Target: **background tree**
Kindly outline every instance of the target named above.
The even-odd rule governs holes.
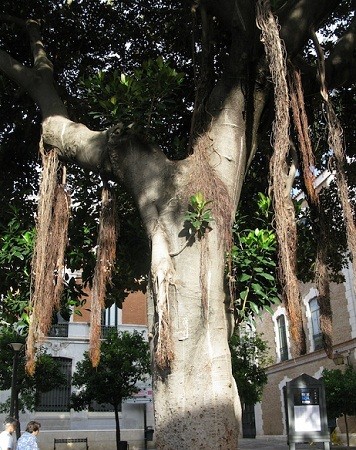
[[[72,407],[77,411],[85,409],[90,409],[94,400],[99,404],[108,403],[114,407],[116,430],[116,443],[119,450],[121,438],[119,416],[122,401],[130,397],[139,391],[138,383],[146,380],[150,370],[150,357],[148,344],[139,332],[118,332],[114,330],[110,330],[109,334],[101,346],[101,356],[99,366],[94,368],[90,360],[88,351],[84,355],[83,360],[78,362],[72,381],[73,386],[79,389],[71,396]]]
[[[267,343],[263,339],[263,335],[245,332],[241,335],[234,333],[230,340],[230,344],[232,360],[232,366],[233,374],[237,384],[241,401],[242,403],[255,404],[261,400],[264,386],[267,382],[266,368],[270,362],[267,357],[268,351]]]
[[[1,53],[2,125],[1,162],[7,177],[3,183],[8,202],[13,196],[26,201],[25,189],[35,186],[38,142],[42,128],[43,160],[67,162],[69,170],[74,163],[87,171],[74,170],[67,183],[78,181],[73,222],[78,238],[69,237],[70,245],[93,239],[86,249],[93,249],[96,227],[88,216],[99,217],[97,185],[101,175],[105,188],[112,181],[128,189],[140,214],[147,239],[140,240],[150,251],[149,297],[150,301],[150,331],[153,337],[156,432],[158,448],[175,448],[195,443],[196,447],[236,449],[238,432],[236,424],[239,416],[237,393],[232,375],[228,339],[235,325],[225,277],[225,256],[231,245],[231,228],[244,183],[254,189],[245,191],[247,199],[251,192],[267,192],[267,170],[271,159],[273,171],[271,183],[280,256],[279,261],[283,295],[291,322],[296,354],[305,350],[297,287],[295,259],[288,259],[296,245],[294,211],[289,198],[295,161],[287,143],[293,138],[304,179],[328,164],[328,150],[335,151],[334,141],[317,146],[318,135],[312,136],[317,161],[304,163],[302,141],[295,128],[289,126],[289,101],[286,74],[301,73],[310,123],[328,125],[317,117],[326,101],[321,99],[316,57],[310,50],[310,29],[323,33],[326,51],[325,78],[335,100],[341,100],[340,115],[347,123],[344,133],[348,157],[352,155],[350,119],[346,107],[353,93],[355,60],[353,51],[355,28],[351,1],[292,0],[272,3],[273,16],[268,1],[249,2],[226,0],[204,0],[197,2],[144,1],[138,3],[79,1],[57,2],[32,0],[23,5],[2,1]],[[190,199],[199,193],[208,204],[214,221],[187,244],[192,235],[186,213],[192,212]],[[127,98],[138,108],[133,90],[139,88],[151,111],[140,115],[145,121],[137,127],[134,120],[115,125],[120,110],[120,120],[126,120]],[[179,83],[171,98],[162,91],[156,96],[154,86],[165,86],[160,77],[172,81],[171,74]],[[50,295],[32,307],[47,317],[54,297]],[[157,71],[152,90],[141,89],[141,74],[147,76]],[[105,266],[93,272],[101,274],[111,273],[115,258],[99,258]],[[160,109],[161,100],[179,104],[176,115],[167,107]],[[38,269],[35,273],[58,274],[61,261],[49,270]],[[116,86],[121,98],[114,96],[110,85],[119,81],[131,88]],[[59,192],[69,197],[62,177],[57,186]],[[83,93],[87,79],[93,87],[91,97]],[[94,269],[93,254],[88,252],[88,272]],[[273,116],[280,120],[273,128],[273,152],[270,146]],[[295,66],[286,69],[283,54]],[[115,72],[121,76],[101,76],[100,72]],[[34,335],[40,332],[40,321],[35,321]],[[160,56],[164,57],[168,70],[161,67]],[[52,196],[45,204],[50,205],[60,196]],[[81,264],[86,261],[84,254],[74,262]],[[26,32],[29,37],[31,53],[24,37]],[[45,248],[56,249],[53,242]],[[143,66],[143,59],[153,61]],[[38,104],[38,111],[28,97]],[[63,244],[69,241],[61,234]],[[311,233],[320,233],[316,226]],[[283,40],[285,52],[280,51]]]
[[[39,349],[38,354],[38,369],[34,376],[30,376],[25,370],[25,366],[26,360],[23,346],[19,354],[17,377],[17,393],[19,400],[19,410],[35,411],[40,402],[41,394],[66,384],[66,380],[60,368],[60,366],[52,356],[47,354],[44,349]],[[13,342],[19,342],[25,344],[25,336],[17,335],[7,329],[2,327],[0,331],[0,390],[9,390],[11,387],[13,363],[12,363],[14,354],[12,348],[8,345]],[[10,408],[10,396],[8,400],[0,405],[0,411],[9,414]]]
[[[327,411],[328,416],[330,419],[344,416],[347,441],[347,446],[350,445],[347,415],[351,416],[356,414],[356,373],[352,366],[347,366],[345,371],[341,371],[340,369],[335,369],[331,370],[325,369],[323,372],[323,377],[325,388]]]
[[[268,378],[266,372],[266,368],[270,362],[267,356],[268,352],[267,342],[263,340],[263,335],[255,334],[247,329],[235,332],[230,339],[230,346],[232,362],[232,372],[236,382],[240,398],[242,410],[242,419],[243,423],[247,414],[246,408],[255,404],[261,400],[264,386],[267,384]]]

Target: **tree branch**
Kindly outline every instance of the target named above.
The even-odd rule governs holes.
[[[33,55],[34,64],[34,68],[39,71],[43,71],[47,72],[47,76],[53,77],[53,65],[48,58],[42,42],[40,31],[40,25],[38,21],[32,20],[28,20],[26,23],[26,27],[30,38],[30,42],[31,48]]]
[[[344,35],[337,41],[325,63],[326,76],[327,82],[329,88],[348,85],[356,81],[356,16],[355,16],[348,29]]]
[[[8,53],[0,49],[0,70],[9,78],[15,82],[21,87],[27,90],[29,90],[34,75],[32,70],[24,66],[19,62],[15,59],[11,57]]]
[[[7,52],[0,50],[0,70],[19,85],[22,88],[27,91],[40,108],[44,120],[51,116],[59,116],[67,118],[68,116],[66,108],[59,96],[55,88],[53,77],[53,67],[47,56],[42,43],[39,27],[39,22],[32,20],[25,22],[20,19],[17,19],[11,16],[3,16],[2,19],[15,23],[22,27],[25,23],[30,39],[30,43],[34,60],[34,67],[29,69],[10,56]]]
[[[309,38],[311,28],[317,29],[325,19],[339,4],[341,0],[332,0],[319,2],[321,0],[298,0],[293,2],[289,2],[286,6],[277,13],[280,26],[281,26],[280,35],[284,41],[289,57],[292,58],[301,50]]]

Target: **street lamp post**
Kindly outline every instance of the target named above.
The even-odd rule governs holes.
[[[15,418],[17,421],[16,432],[17,440],[20,436],[19,416],[18,397],[17,375],[19,358],[19,353],[23,346],[22,343],[15,342],[8,345],[13,349],[14,353],[13,358],[13,367],[11,387],[10,413],[10,416]]]

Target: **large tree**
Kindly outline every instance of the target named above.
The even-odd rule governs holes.
[[[63,162],[73,163],[127,188],[139,210],[151,247],[150,294],[150,330],[152,338],[157,449],[195,448],[214,449],[236,449],[240,411],[237,390],[232,374],[228,340],[234,327],[234,306],[225,281],[225,255],[231,244],[231,227],[247,170],[258,148],[270,157],[269,143],[275,104],[274,153],[271,164],[277,235],[280,243],[281,280],[286,286],[284,297],[288,304],[297,349],[303,351],[303,332],[300,319],[293,260],[289,255],[295,244],[292,205],[288,201],[291,185],[289,149],[289,105],[285,57],[291,65],[288,69],[293,74],[294,85],[298,85],[298,73],[302,75],[307,98],[315,99],[320,90],[318,80],[325,78],[328,88],[347,87],[355,80],[355,22],[352,18],[352,1],[289,0],[272,2],[273,16],[268,1],[221,0],[181,1],[173,6],[168,2],[85,2],[72,0],[58,4],[34,2],[19,6],[4,1],[0,69],[7,78],[2,80],[1,89],[8,93],[4,107],[11,114],[5,117],[6,144],[10,143],[14,130],[23,127],[32,105],[24,104],[13,121],[14,82],[33,99],[40,111],[42,152],[56,167],[55,156]],[[160,96],[150,101],[144,129],[123,124],[92,132],[83,99],[87,96],[76,85],[79,75],[94,75],[97,70],[120,65],[125,71],[139,59],[155,57],[163,51],[188,75],[181,114],[172,115],[157,128],[151,126],[152,115],[160,112]],[[324,23],[326,27],[327,58],[324,64],[320,53],[319,75],[307,42]],[[40,130],[32,124],[25,132],[33,141],[19,147],[30,151]],[[109,101],[119,110],[124,100],[112,96],[97,101],[107,112]],[[180,147],[173,138],[178,134],[189,143],[185,154],[174,152],[172,147]],[[32,63],[24,38],[15,45],[14,36],[22,36],[25,29],[29,37]],[[102,86],[105,93],[101,75],[90,85],[92,93]],[[156,133],[166,127],[168,138],[161,142]],[[186,116],[194,102],[191,126],[187,127]],[[13,166],[12,157],[5,153],[2,160]],[[300,148],[307,138],[297,133]],[[24,167],[15,164],[14,170],[23,175]],[[328,99],[323,84],[322,93],[329,112]],[[302,158],[305,173],[310,169]],[[333,147],[335,140],[329,138],[329,146]],[[100,259],[111,260],[112,253]],[[56,277],[58,282],[58,266],[55,260]],[[137,24],[138,34],[131,29]],[[160,141],[165,152],[156,145]],[[105,123],[102,113],[101,129]]]

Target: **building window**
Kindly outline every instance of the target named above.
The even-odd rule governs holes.
[[[102,325],[108,327],[113,327],[118,328],[118,327],[122,322],[122,310],[115,305],[117,304],[113,304],[110,308],[105,309],[102,314]]]
[[[109,333],[113,329],[117,329],[122,323],[122,312],[120,308],[119,308],[114,304],[109,308],[105,309],[102,313],[101,326],[101,338],[106,339]]]
[[[314,349],[315,350],[322,348],[322,335],[320,327],[320,310],[319,305],[317,299],[317,297],[314,297],[309,303],[310,312],[311,316],[312,330]]]
[[[38,405],[36,409],[37,411],[54,412],[61,412],[70,411],[71,380],[72,376],[72,360],[68,358],[57,357],[53,358],[58,362],[59,362],[61,370],[65,376],[67,381],[65,386],[58,387],[48,392],[40,394],[40,400]]]
[[[286,329],[285,315],[280,315],[277,319],[278,333],[279,339],[279,343],[280,361],[283,361],[288,360],[288,347]]]

